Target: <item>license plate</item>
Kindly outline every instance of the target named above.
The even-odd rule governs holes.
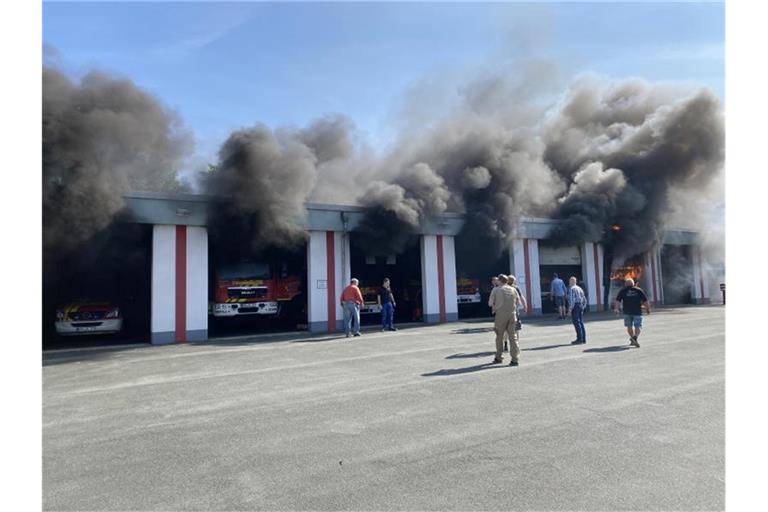
[[[95,331],[95,327],[77,327],[77,332],[88,332]]]

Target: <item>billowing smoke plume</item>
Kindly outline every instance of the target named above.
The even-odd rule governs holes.
[[[593,81],[582,81],[572,88],[543,131],[543,137],[547,146],[544,156],[547,163],[570,183],[569,192],[561,200],[557,215],[565,221],[555,234],[563,244],[601,238],[619,259],[646,251],[657,240],[673,212],[688,209],[687,216],[697,215],[685,201],[685,196],[700,196],[709,192],[711,183],[721,175],[724,156],[724,129],[720,102],[709,90],[701,90],[681,97],[672,91],[635,80],[602,86]]]
[[[55,69],[45,68],[43,72],[42,138],[43,146],[43,240],[46,249],[66,252],[108,226],[123,206],[123,194],[131,190],[154,191],[175,189],[175,177],[181,161],[192,141],[174,113],[162,106],[156,98],[138,88],[129,80],[113,78],[101,73],[91,72],[76,84]]]
[[[696,196],[698,206],[722,173],[724,133],[721,104],[709,90],[687,91],[630,80],[613,82],[591,78],[578,79],[558,101],[545,102],[528,83],[533,77],[524,74],[513,77],[490,76],[473,82],[464,89],[457,104],[425,123],[421,131],[411,125],[386,154],[375,156],[354,140],[354,128],[345,117],[322,118],[305,129],[271,131],[263,126],[237,132],[221,147],[219,172],[211,177],[209,191],[232,198],[230,214],[244,215],[257,244],[291,245],[303,237],[302,205],[306,200],[361,204],[369,209],[360,229],[361,243],[367,251],[383,254],[399,252],[425,222],[448,210],[467,214],[466,232],[482,238],[487,250],[499,252],[515,236],[522,217],[555,216],[563,221],[553,234],[558,242],[571,245],[590,240],[601,240],[618,259],[646,251],[658,238],[672,215],[690,203],[683,198]],[[547,75],[535,67],[537,79]]]
[[[556,205],[556,197],[566,189],[562,181],[542,160],[544,147],[535,128],[544,113],[540,99],[528,82],[534,79],[549,80],[549,73],[543,73],[542,68],[549,70],[547,66],[538,66],[518,76],[502,76],[494,75],[473,81],[462,90],[458,103],[424,124],[421,131],[411,126],[380,165],[390,176],[387,186],[394,184],[403,190],[391,191],[381,200],[382,191],[386,190],[385,184],[372,184],[361,197],[362,204],[390,212],[410,226],[415,226],[446,210],[464,213],[468,216],[465,231],[474,236],[483,236],[484,250],[499,252],[514,235],[522,215],[547,215]],[[383,240],[396,238],[401,225],[389,223],[379,227],[379,235]],[[413,175],[421,177],[426,186],[421,181],[413,182]]]
[[[270,247],[294,248],[305,240],[304,205],[308,200],[355,202],[354,189],[351,185],[352,178],[347,172],[353,164],[356,147],[351,134],[351,123],[343,116],[320,119],[304,129],[285,129],[273,130],[263,125],[238,130],[229,136],[219,151],[219,162],[205,179],[204,186],[207,193],[218,197],[211,219],[215,234],[237,233],[243,250],[258,250]],[[343,201],[343,194],[348,194],[347,200]]]

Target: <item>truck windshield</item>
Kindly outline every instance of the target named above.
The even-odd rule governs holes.
[[[218,274],[218,278],[227,280],[240,279],[271,279],[271,274],[269,265],[265,263],[260,263],[249,262],[245,263],[226,264],[219,267]]]

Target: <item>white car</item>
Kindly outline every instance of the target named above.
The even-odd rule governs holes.
[[[56,331],[59,335],[76,335],[107,334],[121,332],[123,319],[119,308],[107,302],[89,301],[76,301],[57,308],[55,325]]]

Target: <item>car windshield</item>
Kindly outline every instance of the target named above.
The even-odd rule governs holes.
[[[219,267],[218,276],[221,279],[231,280],[236,279],[271,279],[271,274],[269,264],[263,263],[245,262],[247,263],[226,264]]]

